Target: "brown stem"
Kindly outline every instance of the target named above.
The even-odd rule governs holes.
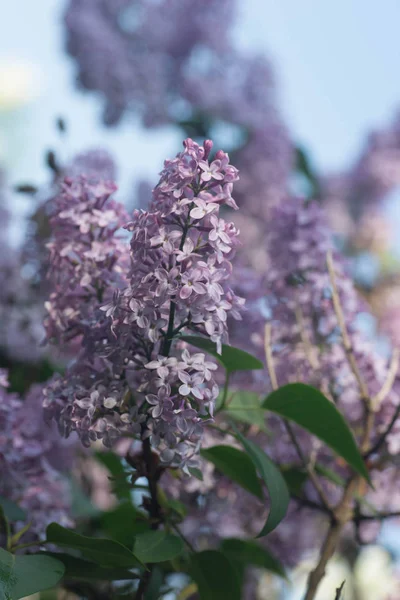
[[[353,498],[362,480],[361,475],[355,474],[350,477],[346,486],[341,500],[333,512],[333,518],[323,545],[318,563],[309,576],[306,594],[304,600],[314,600],[318,587],[325,573],[326,566],[334,554],[344,528],[347,523],[353,519],[354,515]],[[359,387],[361,399],[365,408],[363,434],[360,446],[361,453],[365,455],[369,451],[371,434],[374,422],[374,416],[371,397],[366,384],[361,375],[347,329],[336,282],[334,266],[331,252],[327,257],[327,264],[331,282],[333,303],[348,361]]]
[[[150,439],[146,438],[143,442],[143,457],[145,468],[145,472],[148,484],[150,495],[150,501],[148,510],[150,517],[152,530],[157,530],[162,520],[161,508],[158,499],[157,483],[161,473],[156,462],[156,457],[151,448]],[[150,582],[153,566],[152,564],[147,565],[149,570],[145,572],[140,582],[138,589],[136,593],[135,600],[142,600]]]

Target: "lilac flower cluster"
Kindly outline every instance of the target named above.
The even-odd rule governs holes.
[[[133,110],[140,113],[146,126],[156,126],[166,122],[182,124],[200,123],[199,128],[211,136],[222,123],[225,130],[233,129],[236,133],[236,163],[243,175],[238,184],[236,194],[238,202],[256,221],[260,214],[266,215],[270,206],[278,204],[283,199],[293,164],[293,152],[289,137],[276,108],[274,79],[269,62],[260,56],[248,56],[240,52],[232,42],[231,26],[235,12],[235,2],[231,0],[210,0],[194,4],[188,0],[163,0],[155,4],[150,0],[116,2],[112,0],[70,0],[65,17],[68,51],[76,60],[79,82],[86,89],[99,91],[106,102],[104,119],[107,124],[116,124],[124,113]]]
[[[100,91],[106,101],[104,119],[109,125],[118,122],[125,111],[132,107],[140,110],[147,125],[156,125],[170,120],[171,105],[180,103],[179,88],[186,72],[191,69],[198,55],[210,53],[213,58],[217,53],[226,51],[228,47],[227,32],[232,12],[232,0],[208,0],[200,4],[194,4],[188,0],[165,0],[155,3],[150,1],[114,0],[72,0],[69,4],[65,17],[67,32],[67,47],[70,54],[77,59],[79,69],[78,76],[80,84],[87,89]]]
[[[39,359],[42,353],[38,346],[43,336],[43,331],[41,323],[41,310],[35,302],[35,296],[31,287],[29,279],[23,276],[22,271],[23,262],[20,250],[12,247],[9,237],[9,229],[11,218],[7,204],[9,200],[7,190],[5,173],[0,170],[0,217],[2,225],[0,236],[0,350],[5,360],[18,360],[30,363]]]
[[[331,232],[327,226],[324,213],[320,206],[313,204],[306,205],[298,200],[292,200],[275,210],[271,229],[267,238],[268,252],[271,262],[266,279],[273,337],[272,342],[279,385],[293,381],[301,381],[318,387],[339,407],[355,432],[359,432],[364,413],[362,393],[344,345],[332,296],[332,283],[328,271],[326,257],[329,249],[334,258],[336,285],[353,353],[362,379],[368,391],[374,412],[374,425],[370,443],[375,444],[390,423],[400,402],[398,376],[383,396],[380,392],[390,378],[390,363],[384,355],[379,354],[373,341],[362,329],[362,315],[368,314],[368,309],[359,297],[346,271],[346,265],[341,257],[333,248]],[[370,466],[372,477],[382,482],[381,472],[384,457],[398,449],[394,440],[398,434],[395,430],[374,456]],[[305,451],[336,470],[342,470],[323,448],[311,443],[307,435],[299,430],[298,435]],[[290,446],[288,437],[281,433],[279,437],[280,444],[271,446],[270,452],[278,462],[297,461],[294,449],[291,459],[287,452]],[[400,509],[396,496],[386,490],[386,496],[393,511]],[[338,491],[337,487],[332,485],[326,490],[334,503]],[[388,511],[387,503],[378,502],[377,510]],[[369,493],[372,501],[380,499]]]
[[[76,429],[85,446],[98,438],[109,446],[126,431],[149,438],[164,462],[178,464],[188,460],[198,452],[204,420],[211,417],[218,389],[213,376],[216,366],[201,353],[192,354],[183,346],[179,351],[173,348],[174,339],[186,329],[191,329],[211,339],[219,349],[227,338],[227,314],[239,319],[243,300],[235,295],[228,286],[231,269],[230,261],[238,244],[238,233],[234,225],[219,217],[220,206],[237,207],[231,195],[233,183],[238,179],[237,170],[229,164],[229,156],[220,150],[210,162],[211,142],[207,140],[202,147],[187,138],[183,150],[175,159],[165,161],[160,180],[154,191],[151,211],[134,211],[133,220],[124,227],[131,233],[130,256],[115,236],[116,215],[123,215],[115,204],[109,210],[102,194],[103,212],[98,212],[99,189],[108,196],[109,188],[103,183],[88,187],[87,181],[67,182],[57,204],[59,211],[52,219],[55,238],[51,245],[51,276],[55,286],[51,296],[48,331],[52,338],[58,330],[63,339],[82,334],[82,354],[63,378],[55,380],[46,390],[45,408],[49,418],[55,417],[64,436]],[[63,226],[66,219],[69,232]]]
[[[65,342],[79,335],[84,335],[85,329],[91,329],[97,318],[98,304],[104,300],[111,287],[117,287],[119,275],[117,263],[126,245],[115,234],[127,220],[126,212],[121,205],[113,201],[111,197],[116,188],[114,184],[106,181],[91,183],[82,176],[75,179],[65,178],[59,195],[53,204],[54,215],[49,219],[54,239],[47,245],[50,251],[50,265],[48,276],[52,281],[53,290],[45,306],[48,314],[45,320],[45,326],[48,339],[55,339]]]
[[[65,526],[72,525],[68,513],[70,506],[69,492],[67,483],[58,470],[67,468],[70,457],[69,449],[60,445],[60,438],[49,431],[45,432],[42,422],[41,394],[38,388],[32,390],[24,402],[18,396],[7,391],[7,375],[3,370],[0,380],[0,468],[2,475],[0,483],[0,495],[17,504],[26,512],[29,527],[21,539],[22,543],[39,539],[44,536],[47,525],[51,522],[55,521]]]
[[[357,219],[370,207],[382,207],[383,202],[387,196],[400,182],[399,170],[400,162],[400,116],[398,113],[393,121],[385,128],[372,132],[355,165],[346,173],[324,178],[323,184],[323,198],[328,202],[340,202],[343,206],[347,206],[352,217]]]

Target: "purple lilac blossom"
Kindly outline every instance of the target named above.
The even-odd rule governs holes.
[[[159,182],[154,190],[150,212],[135,210],[132,221],[124,225],[131,235],[130,247],[116,236],[116,225],[123,213],[109,197],[111,184],[98,183],[93,187],[83,180],[66,181],[63,192],[55,204],[58,208],[51,221],[54,237],[50,244],[51,256],[50,277],[53,287],[48,308],[47,330],[50,338],[65,340],[82,335],[82,353],[63,378],[57,378],[46,390],[45,407],[48,418],[55,417],[62,433],[67,436],[75,429],[85,446],[99,438],[108,447],[126,432],[149,437],[164,462],[179,465],[195,459],[200,445],[204,421],[211,418],[218,389],[213,374],[217,366],[201,353],[193,354],[183,347],[175,348],[174,339],[178,333],[191,329],[211,339],[219,350],[222,342],[228,341],[227,316],[240,317],[243,301],[228,287],[232,269],[230,261],[238,244],[238,233],[234,225],[219,217],[220,206],[237,207],[231,195],[233,183],[238,179],[237,170],[229,164],[229,156],[220,150],[210,161],[212,142],[207,140],[202,147],[187,138],[183,150],[175,159],[165,161]],[[98,212],[98,198],[102,202],[102,212]]]
[[[133,111],[140,113],[145,126],[151,127],[166,123],[199,123],[213,137],[215,126],[238,130],[240,139],[236,141],[235,162],[243,175],[236,188],[238,205],[255,218],[268,213],[269,207],[283,201],[293,162],[293,148],[277,108],[274,77],[270,64],[264,57],[243,55],[234,45],[231,27],[236,8],[234,0],[210,0],[196,4],[188,0],[163,0],[159,2],[123,0],[117,3],[113,0],[70,0],[65,17],[68,51],[75,59],[78,69],[78,81],[85,89],[99,91],[105,102],[104,121],[109,125],[115,125],[126,112]]]
[[[262,358],[264,325],[268,321],[272,327],[272,348],[279,385],[300,381],[320,388],[340,409],[357,435],[363,418],[363,407],[357,383],[348,363],[332,301],[331,284],[326,264],[327,251],[333,252],[338,290],[357,364],[372,396],[380,390],[388,376],[388,360],[377,352],[374,344],[356,323],[359,315],[367,311],[367,306],[359,297],[347,273],[345,261],[335,249],[323,209],[319,205],[294,198],[271,211],[272,220],[265,237],[268,261],[264,276],[238,270],[234,272],[235,290],[248,290],[246,301],[250,319],[244,313],[245,329],[230,327],[236,345],[246,344],[246,349]],[[206,475],[203,482],[184,481],[181,489],[167,485],[167,491],[190,506],[185,532],[195,544],[217,544],[220,537],[256,535],[263,525],[262,503],[217,473],[215,469],[203,461],[202,466]],[[322,511],[310,509],[306,503],[320,503],[314,487],[308,481],[302,491],[302,501],[292,500],[287,516],[277,529],[263,541],[288,565],[296,564],[310,552],[320,547],[328,521]],[[400,505],[397,491],[398,467],[391,462],[400,449],[398,422],[384,445],[371,456],[369,466],[375,489],[367,491],[366,500],[379,512],[399,511]],[[278,464],[301,468],[302,464],[281,420],[270,416],[268,422],[272,437],[252,431],[248,434]],[[292,426],[304,453],[344,478],[350,473],[344,464],[320,443],[301,428]],[[376,442],[391,420],[399,403],[399,377],[381,403],[374,405],[375,421],[372,442]],[[357,526],[359,539],[364,542],[376,539],[380,529],[379,521],[367,520]],[[263,372],[264,379],[239,379],[237,386],[266,394],[270,389],[267,373]],[[320,482],[332,505],[340,500],[342,489],[323,477]],[[235,442],[215,435],[204,442],[208,445]],[[374,513],[363,505],[362,512],[370,517]],[[353,529],[350,525],[344,534],[348,536]]]
[[[374,131],[370,134],[360,155],[353,167],[348,172],[326,177],[323,181],[322,196],[323,200],[329,203],[333,201],[343,202],[348,208],[353,219],[358,219],[365,210],[372,206],[381,208],[388,194],[400,184],[400,114],[397,114],[392,122],[385,128]]]
[[[21,543],[39,540],[44,537],[46,528],[49,523],[55,521],[67,527],[72,524],[68,515],[70,504],[68,484],[48,458],[57,453],[60,439],[50,435],[45,435],[44,429],[39,423],[39,416],[42,412],[41,403],[42,396],[34,391],[28,401],[30,413],[34,420],[28,420],[25,402],[15,394],[8,393],[4,386],[5,374],[4,371],[0,388],[0,468],[1,474],[0,495],[20,506],[27,514],[28,531],[21,538]],[[65,448],[62,453],[65,457]]]

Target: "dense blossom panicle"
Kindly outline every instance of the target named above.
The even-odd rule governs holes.
[[[126,222],[127,216],[122,206],[116,203],[110,197],[117,187],[111,182],[104,181],[91,183],[82,176],[76,179],[66,178],[62,184],[60,194],[53,202],[50,224],[54,238],[47,244],[50,251],[50,262],[48,276],[51,281],[52,291],[46,306],[48,315],[44,321],[48,338],[62,339],[64,342],[82,333],[84,328],[90,328],[98,310],[98,303],[106,299],[112,285],[117,287],[120,274],[118,262],[127,245],[114,233]]]
[[[0,491],[1,496],[17,504],[26,512],[29,527],[21,542],[34,541],[43,538],[48,523],[55,521],[65,526],[72,525],[68,515],[70,504],[68,485],[58,470],[59,467],[68,468],[70,449],[60,447],[60,437],[44,431],[41,403],[42,396],[39,389],[33,389],[24,401],[16,395],[8,392],[4,387],[5,374],[3,371],[0,383],[0,468],[1,472]]]
[[[237,207],[231,195],[233,183],[238,179],[237,170],[230,164],[228,155],[220,151],[210,160],[211,140],[200,146],[187,138],[182,152],[174,159],[166,161],[158,184],[154,190],[151,211],[136,210],[125,227],[131,234],[129,263],[115,236],[117,219],[122,213],[113,205],[99,213],[97,188],[104,204],[108,198],[109,184],[102,183],[91,186],[83,180],[67,182],[51,224],[54,229],[54,240],[50,244],[52,263],[50,274],[54,273],[56,288],[50,297],[50,318],[64,337],[82,335],[82,354],[63,378],[55,378],[45,391],[45,410],[48,418],[55,417],[63,435],[76,430],[85,446],[99,438],[109,447],[126,432],[149,437],[165,462],[177,464],[195,459],[202,434],[202,423],[212,416],[218,388],[214,378],[215,365],[202,353],[192,353],[182,345],[175,348],[174,338],[186,329],[192,329],[214,341],[218,350],[228,338],[227,315],[240,319],[243,302],[229,287],[232,257],[238,244],[238,233],[234,225],[219,217],[221,206]],[[62,305],[64,319],[52,319],[51,309],[58,310],[58,302]],[[82,304],[79,292],[84,287],[87,303]],[[72,243],[74,254],[68,255]]]

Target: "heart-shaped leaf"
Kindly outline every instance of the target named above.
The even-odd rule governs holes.
[[[140,576],[126,569],[115,567],[110,568],[102,566],[92,562],[63,553],[50,553],[46,552],[41,554],[42,555],[53,557],[62,562],[65,568],[65,577],[69,579],[86,580],[112,581],[119,580],[137,579]]]
[[[184,550],[184,546],[181,538],[163,531],[149,531],[137,536],[134,547],[135,554],[138,556],[143,563],[154,563],[168,561],[180,555]]]
[[[260,567],[272,572],[282,577],[286,577],[284,568],[281,564],[269,551],[253,541],[233,538],[227,538],[222,541],[220,548],[221,550],[232,562],[235,561],[249,565]]]
[[[64,573],[64,565],[58,560],[51,557],[39,555],[25,555],[27,556],[14,555],[0,548],[0,598],[7,600],[17,600],[49,588],[55,586],[62,577]]]
[[[224,409],[225,413],[237,421],[243,422],[252,425],[256,425],[261,431],[268,432],[268,429],[265,422],[265,411],[261,405],[259,395],[253,392],[239,391],[235,391],[229,403]]]
[[[22,521],[26,519],[26,513],[16,504],[12,502],[6,498],[0,496],[0,506],[5,516],[9,521],[13,522],[18,521]]]
[[[201,455],[207,460],[213,463],[217,469],[229,478],[237,483],[246,490],[262,500],[262,487],[253,462],[249,456],[244,452],[234,447],[223,445],[218,445],[210,448],[201,450]]]
[[[197,585],[201,600],[241,600],[241,584],[240,579],[234,566],[224,554],[215,550],[208,550],[192,555],[190,563],[190,574]]]
[[[353,435],[346,421],[335,405],[318,390],[311,386],[300,383],[292,383],[284,386],[272,392],[263,403],[264,408],[300,425],[318,438],[331,448],[349,464],[358,473],[369,481],[369,476],[364,462]]]
[[[118,542],[114,540],[87,537],[65,528],[55,523],[51,523],[47,529],[47,542],[60,546],[78,550],[87,558],[105,566],[130,568],[132,567],[143,566],[139,559],[127,548]]]

